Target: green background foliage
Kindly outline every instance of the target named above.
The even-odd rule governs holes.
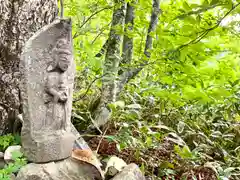
[[[110,106],[113,111],[112,121],[121,127],[118,134],[114,137],[119,143],[119,149],[132,147],[139,149],[160,147],[163,139],[171,134],[176,144],[184,146],[176,146],[173,152],[187,161],[191,162],[192,166],[217,163],[210,166],[217,172],[219,179],[228,178],[237,171],[239,164],[240,150],[239,135],[239,80],[240,74],[239,67],[239,10],[240,12],[239,1],[231,0],[163,0],[160,5],[161,11],[156,31],[150,33],[154,40],[150,58],[146,59],[144,53],[145,42],[151,14],[152,0],[140,0],[136,3],[132,4],[135,8],[134,31],[121,32],[120,28],[116,27],[118,34],[126,35],[134,40],[133,57],[130,67],[138,67],[145,59],[148,63],[138,75],[128,83],[117,102]],[[87,1],[67,0],[65,4],[65,16],[70,16],[73,21],[73,28],[75,55],[78,70],[75,97],[78,101],[74,102],[74,122],[78,129],[83,129],[82,121],[85,125],[89,121],[94,99],[100,95],[102,70],[104,66],[104,56],[98,58],[94,57],[100,50],[108,37],[112,18],[112,14],[115,4],[109,0]],[[162,169],[162,172],[171,172]],[[138,132],[134,136],[132,132]],[[126,2],[134,2],[130,0]]]

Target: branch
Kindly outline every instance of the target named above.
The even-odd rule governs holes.
[[[211,9],[215,9],[213,8],[224,5],[222,4],[215,4],[201,9],[195,10],[189,12],[178,16],[174,18],[174,20],[178,19],[182,19],[186,17],[191,15],[198,14],[205,12]]]
[[[108,38],[99,52],[99,53],[96,54],[95,57],[100,57],[105,54],[108,47],[109,39],[110,38]]]
[[[90,20],[92,20],[90,19],[94,17],[94,16],[107,9],[110,9],[114,7],[112,6],[107,6],[95,12],[88,17],[79,28],[80,29]],[[80,33],[76,32],[73,37],[74,40],[76,38],[80,35],[78,34]]]
[[[197,43],[203,38],[211,31],[217,28],[226,17],[234,10],[240,5],[240,3],[238,3],[232,7],[218,22],[216,25],[208,29],[203,32],[196,38],[187,43],[180,46],[175,50],[174,51],[178,51],[192,44],[196,44]],[[137,68],[131,69],[123,73],[121,77],[120,78],[120,82],[122,83],[126,83],[132,79],[147,65],[149,65],[150,64],[145,62],[144,64],[142,63],[139,68]],[[118,86],[121,88],[123,88],[124,84]],[[168,53],[166,54],[169,55],[172,51]],[[118,93],[120,93],[119,91]]]
[[[105,28],[109,26],[111,23],[112,22],[109,23],[105,26],[102,28],[101,29],[99,33],[97,35],[93,40],[91,43],[92,44],[94,44],[96,40],[97,40],[100,35],[101,37],[101,33],[102,35],[103,33],[106,29]]]
[[[81,96],[78,98],[72,101],[75,102],[76,102],[84,98],[87,94],[92,86],[96,81],[97,80],[102,78],[107,74],[105,74],[99,77],[95,77],[95,79],[91,82],[87,88],[86,92]]]
[[[237,5],[232,6],[232,8],[218,21],[216,25],[208,29],[203,32],[198,36],[194,39],[185,44],[182,45],[178,47],[175,51],[177,50],[181,50],[187,46],[191,44],[195,44],[199,42],[211,31],[217,28],[228,15],[237,8],[240,4],[240,3],[235,4]]]
[[[126,70],[122,73],[118,82],[118,86],[116,87],[118,87],[116,96],[118,97],[118,96],[126,84],[132,79],[142,70],[144,66],[137,68],[129,70],[129,71]]]

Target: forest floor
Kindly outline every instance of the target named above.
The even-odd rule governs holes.
[[[166,180],[164,179],[173,180],[216,180],[218,179],[215,172],[210,168],[202,166],[195,166],[188,162],[182,161],[174,152],[174,143],[166,139],[161,143],[160,147],[153,149],[153,148],[138,150],[140,149],[126,148],[120,152],[117,147],[117,143],[113,141],[109,141],[108,139],[100,137],[101,136],[97,136],[92,138],[88,141],[89,146],[100,155],[100,157],[104,159],[106,157],[115,155],[116,156],[123,159],[127,164],[132,163],[137,163],[140,167],[144,167],[144,171],[147,179],[152,180],[159,179]],[[107,130],[106,135],[115,135],[119,132],[115,129],[111,128]]]

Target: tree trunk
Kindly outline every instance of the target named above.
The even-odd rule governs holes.
[[[50,23],[57,17],[58,11],[57,4],[57,0],[0,0],[0,68],[0,135],[12,132],[13,129],[13,125],[17,115],[22,112],[21,107],[21,101],[19,89],[18,85],[20,77],[19,76],[19,64],[20,56],[24,43],[37,31],[42,27]]]
[[[104,74],[101,99],[96,111],[94,112],[95,118],[93,122],[95,127],[100,127],[107,123],[111,116],[111,112],[107,104],[114,103],[120,93],[126,84],[132,79],[148,64],[147,60],[140,64],[140,67],[131,69],[123,69],[123,68],[119,70],[119,66],[129,65],[133,57],[133,38],[126,35],[125,34],[123,42],[121,41],[122,35],[115,32],[115,26],[117,25],[122,28],[125,24],[125,32],[130,32],[133,30],[134,22],[134,6],[131,5],[138,1],[133,1],[127,5],[126,17],[124,12],[126,3],[127,2],[120,0],[114,2],[120,2],[121,6],[117,6],[118,8],[114,10],[113,15],[112,21],[112,25],[109,37],[103,48],[101,50],[95,57],[100,57],[106,50],[106,54],[104,68]],[[152,0],[152,7],[151,20],[149,24],[147,37],[146,39],[144,53],[148,60],[151,55],[151,51],[153,44],[153,39],[150,34],[156,30],[158,22],[158,18],[160,13],[160,0]],[[120,51],[121,43],[123,43],[122,58],[120,58]]]
[[[123,0],[115,0],[116,7],[114,10],[112,17],[112,23],[107,44],[106,53],[103,72],[104,76],[102,79],[102,92],[100,102],[95,112],[94,113],[95,121],[94,119],[94,124],[97,128],[107,123],[111,114],[111,111],[108,106],[111,103],[115,102],[116,96],[117,86],[116,88],[117,79],[116,81],[120,61],[121,61],[120,49],[122,41],[122,36],[116,29],[117,26],[123,30],[125,16],[126,4]]]

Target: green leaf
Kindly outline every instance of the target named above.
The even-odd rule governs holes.
[[[13,150],[12,155],[13,160],[17,160],[15,159],[22,157],[24,155],[19,151],[14,151]]]
[[[117,101],[114,103],[116,107],[124,108],[125,106],[125,102],[123,101]]]
[[[132,104],[125,106],[130,109],[141,109],[142,108],[140,104]]]
[[[187,2],[185,0],[183,3],[183,8],[188,11],[192,10],[191,9],[191,8]]]
[[[210,3],[210,5],[214,5],[219,3],[219,0],[211,0]]]

